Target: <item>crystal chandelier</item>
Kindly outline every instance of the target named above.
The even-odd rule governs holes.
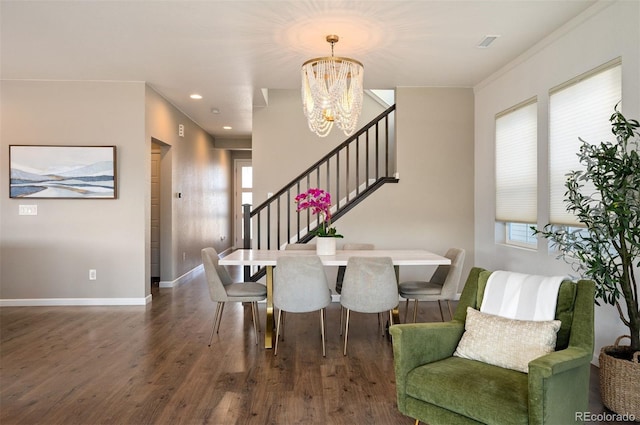
[[[336,35],[328,35],[325,40],[331,44],[331,57],[324,57],[311,59],[302,64],[302,97],[304,113],[307,118],[310,130],[322,137],[326,137],[332,129],[334,122],[349,137],[356,129],[363,102],[363,65],[354,59],[339,57],[334,57],[334,46],[340,38]]]

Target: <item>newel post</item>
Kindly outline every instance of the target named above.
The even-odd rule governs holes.
[[[251,219],[250,215],[251,211],[251,204],[242,204],[242,218],[243,222],[242,226],[243,232],[243,249],[251,249]],[[251,273],[250,266],[244,266],[244,281],[250,281]]]

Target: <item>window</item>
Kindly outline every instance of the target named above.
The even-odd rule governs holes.
[[[234,159],[234,210],[235,214],[234,221],[234,243],[235,247],[243,248],[244,244],[245,231],[244,226],[244,216],[243,205],[248,204],[253,204],[253,187],[252,164],[250,159]],[[252,239],[252,224],[251,222],[248,237]]]
[[[553,231],[559,231],[564,234],[563,238],[565,238],[569,240],[584,239],[589,237],[589,231],[584,227],[577,227],[562,225],[554,225],[552,227]],[[560,249],[558,245],[554,242],[550,242],[548,246],[548,253],[551,255],[557,255],[560,253]],[[571,253],[564,253],[572,258],[573,254]]]
[[[559,225],[575,226],[578,222],[572,214],[566,211],[564,199],[566,175],[569,171],[582,169],[577,156],[581,142],[579,138],[593,144],[612,138],[609,119],[613,112],[616,104],[621,101],[621,61],[617,59],[551,90],[550,95],[549,140],[550,222]],[[585,186],[583,190],[588,191],[593,189]]]
[[[537,239],[532,230],[531,227],[535,227],[535,223],[506,223],[505,230],[505,243],[509,245],[513,245],[528,248],[537,248]]]
[[[531,223],[537,223],[537,100],[533,98],[497,115],[495,124],[496,168],[496,222],[505,222],[505,243],[529,247],[536,247],[537,243],[530,230]]]

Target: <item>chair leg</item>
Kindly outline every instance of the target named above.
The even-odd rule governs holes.
[[[343,320],[344,314],[344,308],[345,307],[341,306],[340,317],[340,331],[339,335],[342,336],[343,334],[343,328],[344,318]]]
[[[282,331],[282,340],[284,341],[285,326],[286,320],[286,312],[283,312],[282,317],[282,327],[281,325]]]
[[[216,334],[219,333],[219,329],[221,321],[221,316],[222,318],[224,308],[226,303],[225,302],[221,302],[220,304],[220,308],[217,320]]]
[[[453,320],[453,312],[451,307],[450,300],[447,299],[447,304],[450,315],[451,320]]]
[[[260,332],[260,312],[258,308],[258,304],[255,300],[252,305],[256,307],[253,309],[256,319],[255,323],[257,324],[258,332],[259,334]]]
[[[389,310],[389,326],[393,326],[394,325],[393,316],[393,310]]]
[[[323,308],[324,309],[320,309],[321,329],[322,341],[322,351],[323,357],[326,357],[325,340],[325,319],[324,321],[325,313],[325,309]]]
[[[216,311],[214,316],[214,320],[208,346],[210,347],[211,346],[214,333],[217,333],[215,328],[219,328],[219,323],[221,316],[222,308],[224,304],[223,302],[218,302],[217,304]]]
[[[279,334],[281,321],[282,310],[279,309],[278,311],[276,329],[275,343],[274,350],[274,356],[277,356],[279,338]]]
[[[420,421],[417,419],[416,418],[415,425],[419,425]]]
[[[259,324],[259,319],[257,313],[257,303],[255,302],[251,302],[252,318],[252,319],[254,326],[254,330],[256,345],[258,345]]]
[[[382,336],[385,336],[385,332],[384,325],[382,318],[382,314],[380,311],[378,314],[377,312],[379,331],[380,331]]]
[[[441,300],[438,300],[438,305],[440,310],[441,316],[441,318],[443,322],[445,321],[442,307]]]
[[[344,344],[343,355],[346,356],[347,352],[348,331],[349,327],[349,322],[350,310],[348,309],[346,309],[346,314],[345,331]]]
[[[405,306],[405,310],[404,323],[407,323],[407,319],[409,306],[409,298],[407,298],[406,301]]]
[[[415,299],[414,302],[413,320],[413,323],[416,323],[417,319],[418,305],[419,302],[418,299]]]

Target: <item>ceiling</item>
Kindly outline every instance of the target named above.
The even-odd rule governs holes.
[[[253,108],[266,105],[262,89],[300,89],[300,67],[307,58],[330,55],[330,46],[325,40],[326,34],[336,34],[341,37],[335,48],[336,56],[353,57],[365,65],[365,89],[390,89],[401,86],[440,86],[473,87],[596,2],[591,0],[562,0],[382,1],[268,1],[175,0],[171,1],[14,1],[0,0],[0,75],[2,79],[55,80],[144,81],[216,138],[238,138],[251,136]],[[487,34],[500,36],[488,49],[476,47]],[[201,100],[189,99],[191,93],[202,94]]]

